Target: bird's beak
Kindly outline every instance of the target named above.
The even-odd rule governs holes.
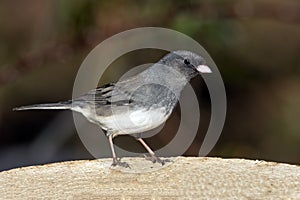
[[[196,68],[198,72],[203,73],[212,73],[211,69],[206,65],[198,65]]]

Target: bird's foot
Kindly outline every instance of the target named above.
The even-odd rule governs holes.
[[[161,159],[155,155],[152,155],[148,156],[144,155],[145,159],[151,161],[152,163],[156,163],[156,162],[161,164],[162,165],[166,164],[168,162],[173,162],[169,159]]]
[[[117,159],[119,158],[113,158],[113,161],[112,166],[118,166],[128,168],[130,168],[129,164],[125,162],[121,162],[121,158]]]

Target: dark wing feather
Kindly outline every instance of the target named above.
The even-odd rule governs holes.
[[[126,92],[117,88],[115,83],[110,83],[92,90],[76,99],[72,102],[84,102],[90,105],[104,106],[105,105],[127,105],[132,102],[132,101],[129,96]]]

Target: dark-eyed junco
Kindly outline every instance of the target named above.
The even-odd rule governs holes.
[[[135,134],[144,132],[156,128],[167,120],[178,101],[181,91],[191,78],[195,77],[198,73],[212,73],[211,69],[207,66],[205,60],[200,56],[189,51],[179,50],[170,53],[165,56],[159,61],[140,73],[134,76],[116,83],[111,83],[98,88],[94,89],[79,97],[71,100],[57,103],[31,105],[14,108],[14,110],[45,109],[69,109],[83,114],[89,121],[98,125],[105,131],[110,143],[113,159],[112,165],[119,165],[125,167],[130,167],[127,163],[119,161],[114,150],[113,137],[124,134]],[[140,136],[135,138],[143,145],[150,155],[148,159],[153,162],[157,162],[164,164],[166,160],[158,158]]]

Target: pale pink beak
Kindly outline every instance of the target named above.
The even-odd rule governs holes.
[[[197,71],[201,73],[212,73],[211,69],[206,65],[200,65],[196,67]]]

